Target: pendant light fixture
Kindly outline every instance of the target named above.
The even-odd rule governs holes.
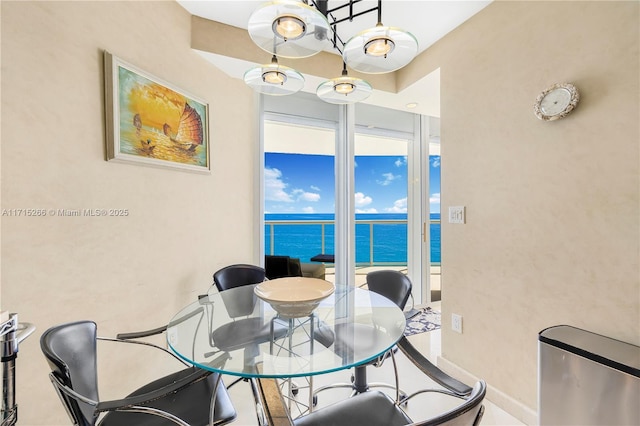
[[[343,60],[353,69],[360,72],[375,74],[391,72],[406,66],[416,55],[418,51],[418,42],[412,34],[401,29],[393,27],[384,26],[381,21],[382,9],[381,0],[378,0],[378,22],[376,26],[360,33],[353,37],[345,44],[343,52]]]
[[[305,81],[304,77],[297,71],[289,67],[283,66],[278,64],[277,57],[273,55],[271,63],[255,67],[248,70],[243,77],[246,84],[261,93],[271,95],[287,95],[295,93],[302,89]]]
[[[324,101],[336,104],[347,104],[361,101],[369,97],[373,89],[369,83],[359,78],[350,77],[347,72],[347,65],[358,72],[375,74],[391,72],[403,67],[413,60],[418,51],[418,43],[413,35],[399,28],[384,26],[381,21],[382,13],[382,0],[378,0],[377,6],[361,11],[354,11],[354,5],[362,0],[346,0],[332,9],[328,9],[328,0],[273,0],[265,3],[253,12],[249,19],[248,30],[250,37],[257,46],[273,55],[272,63],[254,67],[245,73],[244,82],[259,92],[271,95],[288,95],[301,90],[304,85],[304,77],[294,69],[278,65],[276,56],[288,58],[303,58],[311,56],[324,49],[333,48],[341,54],[343,61],[342,75],[326,81],[318,86],[316,93]],[[361,32],[344,43],[337,31],[338,24],[377,11],[377,27]]]
[[[346,66],[343,62],[343,70],[341,76],[327,80],[318,86],[316,93],[319,98],[326,102],[334,104],[349,104],[362,101],[369,97],[372,91],[372,86],[364,80],[357,78],[348,76]]]
[[[326,48],[330,48],[331,44],[329,40],[330,27],[327,19],[318,9],[314,8],[299,0],[275,0],[264,4],[253,12],[248,21],[248,31],[251,38],[257,46],[272,54],[287,58],[302,58],[311,56]]]

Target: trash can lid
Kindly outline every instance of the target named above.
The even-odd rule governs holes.
[[[566,325],[558,325],[542,330],[539,334],[539,341],[581,356],[635,376],[640,378],[640,347],[629,343],[624,342],[574,327]]]

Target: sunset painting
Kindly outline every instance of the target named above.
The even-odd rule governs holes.
[[[151,165],[172,166],[189,169],[200,169],[209,170],[208,118],[207,104],[169,86],[121,61],[111,56],[113,72],[111,76],[113,85],[113,138],[114,145],[109,159],[144,162]]]

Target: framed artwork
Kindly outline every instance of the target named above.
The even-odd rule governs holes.
[[[210,160],[208,103],[149,74],[105,51],[104,55],[105,73],[106,127],[107,160],[123,161],[162,167],[168,167],[198,172],[210,172]]]

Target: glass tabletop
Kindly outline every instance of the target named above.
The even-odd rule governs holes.
[[[201,368],[226,374],[247,377],[284,378],[322,374],[358,365],[374,359],[392,347],[402,336],[406,322],[403,312],[390,300],[378,294],[364,289],[338,285],[332,295],[322,301],[310,317],[290,319],[280,317],[271,306],[256,296],[254,292],[255,285],[249,285],[203,296],[177,313],[167,326],[167,338],[170,349],[183,359]]]

